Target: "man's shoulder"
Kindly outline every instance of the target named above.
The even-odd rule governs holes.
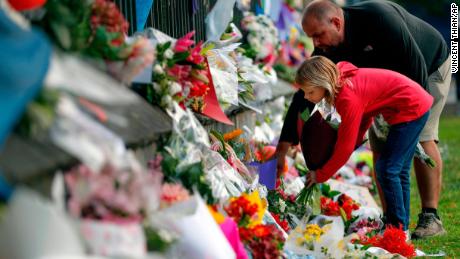
[[[402,9],[402,7],[392,2],[384,0],[366,0],[368,1],[363,1],[355,4],[344,7],[345,10],[350,10],[351,15],[356,14],[367,14],[372,16],[374,15],[378,15],[384,13],[393,13],[398,11],[396,10]]]

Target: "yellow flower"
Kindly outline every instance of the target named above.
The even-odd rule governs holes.
[[[259,193],[257,190],[249,194],[243,193],[243,196],[251,202],[256,204],[258,208],[258,210],[255,217],[251,221],[248,226],[250,228],[262,223],[263,216],[265,212],[265,210],[267,206],[266,201],[263,201],[260,197]]]

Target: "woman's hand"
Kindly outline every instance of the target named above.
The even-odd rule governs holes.
[[[313,186],[313,185],[317,183],[316,180],[316,172],[314,171],[309,171],[306,175],[306,182],[305,184],[307,188],[309,188]]]

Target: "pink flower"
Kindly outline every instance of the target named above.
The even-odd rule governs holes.
[[[174,47],[174,51],[177,52],[184,52],[188,50],[194,43],[194,41],[190,39],[194,36],[195,32],[196,31],[191,31],[181,38],[177,40],[175,45]]]
[[[202,42],[200,42],[192,49],[190,54],[187,58],[186,60],[191,62],[195,64],[200,64],[204,62],[205,60],[204,56],[200,53],[202,49]]]
[[[192,67],[189,65],[181,65],[175,64],[174,66],[167,71],[169,75],[175,78],[181,83],[188,78],[192,70]]]

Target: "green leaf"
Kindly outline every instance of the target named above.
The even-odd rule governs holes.
[[[328,197],[331,198],[332,198],[342,193],[340,191],[332,190],[334,191],[330,191],[328,194]]]
[[[310,115],[311,115],[310,112],[309,108],[306,108],[300,115],[301,119],[305,122],[309,119]]]
[[[321,191],[324,196],[329,197],[328,195],[330,191],[330,186],[327,184],[322,184],[321,187]]]
[[[340,213],[342,218],[344,222],[348,222],[346,213],[345,212],[342,207],[341,209],[340,207]]]
[[[62,48],[66,50],[70,50],[72,45],[72,41],[70,33],[69,28],[68,28],[62,24],[54,22],[51,22],[50,24],[52,31],[53,29],[54,34],[57,39],[58,43]]]
[[[209,50],[214,49],[215,45],[214,43],[210,43],[208,44],[207,44],[201,49],[200,54],[204,56],[206,56],[206,54]]]

